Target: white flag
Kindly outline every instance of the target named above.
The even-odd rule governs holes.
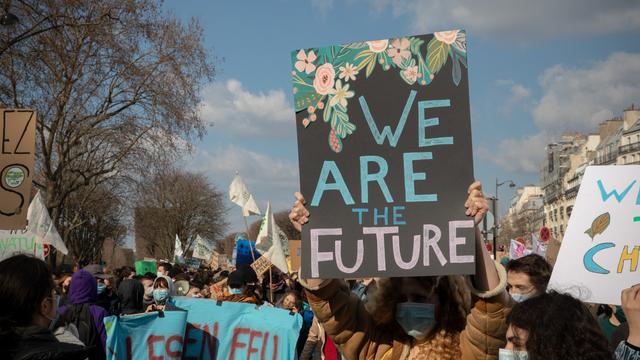
[[[525,245],[518,241],[511,239],[510,242],[509,257],[511,260],[518,259],[526,255],[526,249]]]
[[[208,261],[211,255],[210,251],[205,244],[205,241],[198,235],[197,235],[192,258],[195,258],[200,259]]]
[[[180,240],[177,234],[176,235],[175,239],[174,258],[176,262],[182,262],[183,252]]]
[[[256,215],[261,215],[260,211],[253,197],[249,192],[241,177],[238,175],[236,175],[231,183],[229,188],[229,192],[230,200],[241,207],[243,211],[243,216]]]
[[[259,233],[256,242],[256,249],[262,253],[262,256],[267,258],[270,262],[284,273],[288,273],[289,271],[285,253],[284,254],[283,242],[289,244],[284,233],[279,228],[275,222],[270,203],[268,203],[267,210],[263,219]],[[284,239],[281,238],[285,236]]]
[[[39,191],[38,191],[29,206],[27,215],[28,223],[27,229],[32,233],[41,241],[45,244],[51,245],[64,254],[68,254],[68,250],[56,229],[45,206]]]

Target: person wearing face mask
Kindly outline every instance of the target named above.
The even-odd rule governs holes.
[[[148,306],[145,312],[162,311],[169,311],[182,310],[169,302],[170,298],[176,295],[173,280],[167,276],[159,276],[154,280],[153,287],[153,297],[154,303]]]
[[[258,277],[254,270],[248,265],[239,265],[234,272],[229,273],[227,280],[228,292],[228,296],[223,296],[217,299],[224,301],[235,302],[252,303],[258,305],[262,305],[262,302],[255,293],[258,286]]]
[[[80,339],[83,343],[92,347],[92,349],[89,359],[104,359],[106,346],[106,330],[103,321],[105,317],[109,315],[104,308],[95,304],[97,297],[97,283],[95,278],[88,272],[84,270],[80,270],[73,274],[69,294],[69,304],[65,306],[61,306],[59,311],[63,322],[67,324],[74,324],[78,331]]]
[[[500,352],[499,360],[537,360],[541,359],[550,360],[614,360],[613,352],[609,349],[607,339],[602,333],[595,319],[585,304],[570,295],[551,291],[529,299],[515,305],[507,319],[508,330],[506,334],[507,344]]]
[[[111,287],[113,276],[104,272],[103,266],[96,264],[90,264],[82,269],[88,272],[96,279],[97,285],[97,298],[94,303],[102,307],[111,315],[117,314],[118,304],[118,297],[114,289]]]
[[[55,291],[55,287],[48,265],[41,260],[27,255],[17,255],[0,261],[0,317],[0,358],[5,359],[77,360],[84,359],[88,356],[89,350],[81,345],[63,342],[52,333],[51,328],[57,317],[57,305],[59,297]]]
[[[172,269],[173,268],[171,264],[166,262],[160,262],[157,267],[157,276],[169,276],[169,273]]]
[[[475,220],[476,265],[475,276],[466,279],[461,276],[442,276],[378,279],[375,293],[370,294],[367,306],[351,293],[343,280],[300,279],[314,313],[328,335],[334,340],[340,352],[347,359],[395,359],[497,359],[499,348],[504,347],[506,327],[505,322],[511,300],[506,291],[506,272],[500,264],[492,261],[477,225],[488,211],[488,205],[478,181],[469,187],[467,200],[464,205],[467,210],[466,214]],[[311,215],[304,206],[305,200],[301,193],[296,193],[296,201],[289,217],[296,229],[300,231]]]
[[[518,259],[510,260],[506,265],[508,289],[510,296],[517,302],[521,302],[529,298],[536,296],[545,292],[551,276],[552,268],[550,264],[541,256],[536,254],[531,254]]]
[[[156,280],[156,275],[152,273],[147,273],[141,277],[140,281],[144,288],[143,305],[144,310],[153,303],[153,285],[155,278]]]

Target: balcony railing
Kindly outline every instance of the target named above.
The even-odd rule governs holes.
[[[611,164],[616,162],[618,153],[611,153],[605,156],[597,156],[595,159],[595,164],[598,165],[606,165]]]
[[[620,155],[630,153],[628,152],[640,151],[640,142],[634,142],[636,143],[632,143],[625,145],[619,146],[619,147],[618,151]]]

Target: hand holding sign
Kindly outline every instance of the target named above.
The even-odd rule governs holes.
[[[630,344],[640,348],[640,284],[627,289],[623,290],[621,296],[621,301],[623,310],[629,325],[629,336],[627,340]]]
[[[481,182],[477,181],[469,186],[468,193],[469,195],[467,200],[465,203],[466,215],[474,217],[475,224],[478,225],[482,220],[488,211],[488,203],[482,191],[482,187]]]
[[[289,215],[290,220],[294,226],[298,231],[302,231],[302,226],[308,222],[308,218],[310,214],[306,208],[305,205],[306,202],[303,195],[299,192],[295,192],[294,196],[297,198],[292,209]]]

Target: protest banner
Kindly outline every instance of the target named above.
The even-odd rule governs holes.
[[[203,260],[208,261],[210,256],[211,256],[211,252],[206,245],[204,239],[198,235],[197,235],[194,248],[192,257],[194,258]]]
[[[251,264],[251,266],[259,277],[264,273],[269,270],[272,264],[265,256],[261,256],[261,257]]]
[[[155,260],[151,261],[145,260],[139,260],[134,263],[137,276],[138,275],[143,275],[149,272],[153,274],[157,274],[157,265]]]
[[[0,109],[2,117],[2,140],[0,156],[0,229],[7,230],[23,230],[27,224],[27,209],[30,202],[35,156],[35,136],[37,116],[35,110],[15,109]]]
[[[289,240],[289,245],[290,255],[289,260],[290,272],[297,272],[300,270],[301,258],[301,240]]]
[[[186,258],[184,262],[187,266],[188,268],[196,270],[200,267],[201,263],[201,261],[200,259],[192,258]]]
[[[158,311],[144,314],[121,316],[108,316],[104,320],[107,335],[106,352],[107,360],[134,360],[145,359],[152,360],[163,359],[167,360],[174,359],[178,360],[183,358],[184,337],[186,328],[187,315],[186,311],[165,311],[161,315]]]
[[[214,270],[219,268],[221,263],[220,262],[220,254],[215,251],[213,251],[210,257],[209,262],[209,266]]]
[[[621,291],[638,283],[640,248],[640,166],[632,165],[623,166],[590,166],[585,171],[575,203],[550,281],[549,288],[570,293],[586,302],[621,305]]]
[[[187,310],[187,326],[185,336],[184,359],[194,360],[198,359],[257,359],[266,360],[295,359],[296,344],[302,324],[302,318],[299,314],[276,308],[266,307],[257,308],[252,304],[227,302],[217,302],[206,299],[198,299],[183,297],[176,297],[171,300],[177,307]]]
[[[474,181],[470,123],[465,33],[462,29],[431,34],[292,51],[294,104],[296,115],[301,190],[307,200],[307,206],[312,215],[302,233],[302,276],[308,278],[376,277],[469,274],[475,271],[474,223],[464,213],[468,186]]]
[[[527,251],[526,247],[523,242],[511,239],[510,242],[509,254],[509,258],[513,260],[518,259],[526,255],[527,255]]]
[[[35,234],[29,231],[15,230],[0,230],[0,260],[10,257],[17,254],[25,254],[32,255],[40,259],[44,259],[48,252],[47,244],[43,244]]]

